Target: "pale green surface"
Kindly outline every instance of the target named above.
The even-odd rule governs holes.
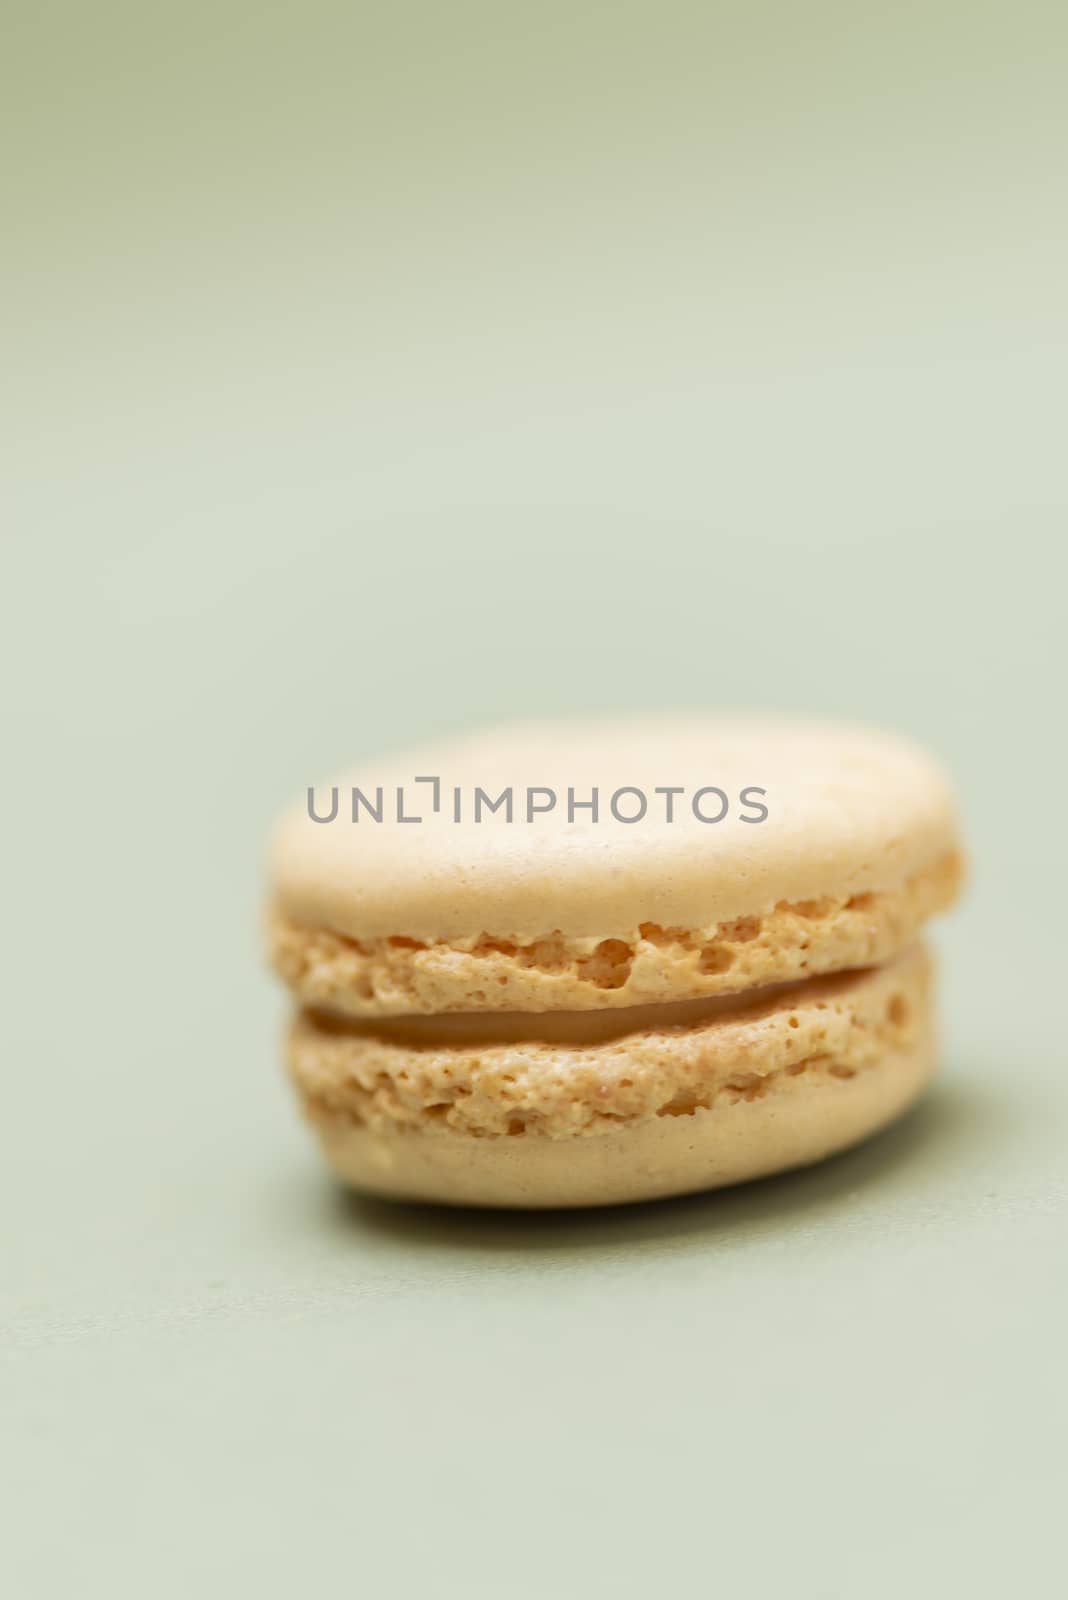
[[[319,9],[151,7],[20,8],[0,111],[13,180],[4,210],[13,436],[4,557],[5,975],[1,1453],[10,1593],[19,1596],[404,1595],[1044,1596],[1062,1592],[1065,1416],[1064,587],[1066,365],[1065,30],[1055,8],[934,5],[862,22],[855,7],[538,8]],[[900,1130],[821,1169],[738,1192],[610,1214],[531,1219],[429,1215],[344,1202],[321,1174],[276,1068],[282,1002],[257,966],[258,852],[270,814],[308,781],[381,744],[510,713],[741,701],[887,721],[931,743],[959,778],[975,871],[968,902],[944,930],[946,1065],[939,1092]]]

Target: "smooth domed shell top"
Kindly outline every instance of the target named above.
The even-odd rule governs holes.
[[[275,907],[293,921],[360,939],[399,936],[438,941],[494,936],[525,941],[555,930],[574,938],[627,937],[643,922],[699,928],[767,910],[778,902],[891,888],[957,849],[957,824],[951,790],[938,764],[912,743],[877,729],[767,717],[691,716],[510,726],[365,762],[338,780],[338,814],[329,823],[311,820],[306,798],[279,822],[272,841],[270,868]],[[507,821],[504,806],[473,821],[475,787],[494,800],[511,788],[514,820]],[[382,822],[375,822],[364,806],[353,823],[350,791],[355,784],[374,803],[382,787]],[[527,789],[555,790],[556,806],[527,820]],[[578,803],[587,800],[599,789],[598,821],[578,807],[569,821],[568,789]],[[332,783],[315,785],[315,809],[329,815]],[[647,807],[641,821],[625,822],[612,815],[611,798],[623,789],[616,806],[623,817]],[[397,788],[403,789],[402,812],[420,822],[397,820]],[[667,787],[675,788],[672,822],[666,821]],[[433,810],[434,786],[416,778],[437,777],[439,809]],[[462,821],[453,821],[457,788]]]

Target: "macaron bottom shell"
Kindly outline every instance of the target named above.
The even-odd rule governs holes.
[[[694,1111],[691,1115],[663,1118],[612,1133],[568,1141],[492,1139],[414,1132],[373,1133],[338,1114],[309,1113],[330,1167],[344,1182],[365,1193],[407,1201],[490,1208],[545,1209],[623,1204],[708,1190],[812,1164],[860,1142],[895,1120],[919,1098],[934,1069],[934,1049],[929,1039],[890,1056],[855,1079],[813,1083],[795,1080],[765,1099]]]

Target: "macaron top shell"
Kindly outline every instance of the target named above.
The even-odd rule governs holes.
[[[484,935],[525,942],[555,931],[567,938],[630,938],[642,924],[703,928],[789,902],[890,889],[956,851],[959,831],[950,786],[937,763],[910,742],[875,729],[766,716],[687,716],[513,726],[399,753],[339,778],[337,815],[329,822],[313,821],[305,799],[280,821],[271,843],[270,872],[274,911],[293,922],[356,939],[470,940]],[[353,822],[350,792],[355,785],[373,805],[381,788],[381,822],[362,804]],[[328,816],[334,783],[315,787],[315,810]],[[487,804],[510,790],[513,816]],[[475,789],[487,796],[475,821]],[[597,820],[587,806],[597,789]],[[528,790],[536,792],[528,821]]]

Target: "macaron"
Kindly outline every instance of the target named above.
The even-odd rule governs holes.
[[[952,790],[938,763],[910,742],[878,729],[765,717],[695,715],[501,728],[398,753],[311,788],[277,825],[270,845],[269,958],[295,999],[287,1062],[303,1109],[334,1172],[359,1190],[400,1199],[486,1206],[549,1207],[622,1203],[716,1187],[813,1162],[875,1133],[918,1099],[935,1068],[931,962],[919,935],[930,917],[953,903],[962,876],[959,828]]]

